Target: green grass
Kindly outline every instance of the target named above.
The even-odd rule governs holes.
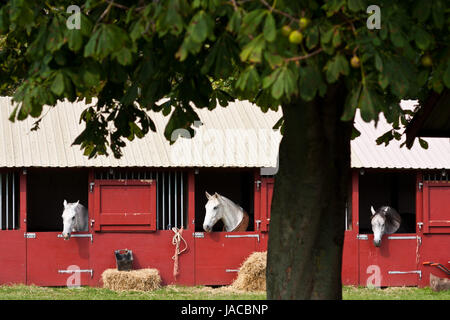
[[[180,286],[166,286],[158,290],[150,292],[127,291],[123,292],[116,292],[102,288],[83,287],[76,289],[71,289],[63,287],[44,287],[20,285],[13,285],[11,286],[0,286],[0,300],[238,300],[263,300],[267,298],[264,292],[250,293],[232,290],[227,287],[214,288],[201,286],[192,287]],[[403,287],[399,288],[371,289],[364,287],[343,287],[343,300],[450,300],[450,291],[435,292],[428,288]]]
[[[450,300],[450,290],[438,292],[434,292],[431,288],[401,287],[395,287],[379,289],[363,287],[353,287],[349,286],[343,288],[343,299],[348,300]]]
[[[233,290],[225,287],[216,289],[208,287],[198,286],[194,287],[178,286],[166,286],[158,290],[149,292],[131,291],[116,292],[108,289],[89,287],[74,288],[58,287],[46,287],[19,285],[11,286],[0,286],[0,300],[261,300],[266,299],[265,292],[250,293]]]

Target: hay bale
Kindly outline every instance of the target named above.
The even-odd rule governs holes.
[[[267,255],[267,251],[263,252],[255,252],[250,255],[243,263],[240,268],[237,277],[231,286],[233,289],[247,291],[266,291],[266,273]]]
[[[103,287],[111,290],[118,291],[130,290],[145,291],[149,291],[154,290],[160,288],[161,284],[161,278],[158,270],[154,269],[146,268],[148,269],[143,269],[128,271],[119,271],[116,269],[107,269],[102,273],[102,277]]]

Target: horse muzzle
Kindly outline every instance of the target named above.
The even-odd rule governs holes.
[[[374,240],[373,242],[376,247],[380,247],[381,244],[381,240]]]
[[[63,233],[63,236],[64,240],[69,240],[70,238],[70,233]]]
[[[204,231],[207,232],[211,232],[212,229],[213,228],[208,225],[204,224],[203,227]]]

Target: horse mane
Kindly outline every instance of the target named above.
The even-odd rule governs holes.
[[[83,231],[79,229],[84,229],[88,226],[84,225],[83,226],[83,221],[81,220],[82,216],[87,210],[86,206],[85,208],[81,203],[78,203],[78,204],[74,206],[75,216],[75,225],[78,231]],[[88,222],[86,221],[85,221],[86,223]]]
[[[387,206],[384,206],[379,208],[376,212],[376,213],[371,216],[371,221],[375,216],[380,215],[385,219],[385,223],[386,233],[387,233],[391,234],[396,232],[400,226],[401,222],[401,217],[395,209],[391,207]]]
[[[218,194],[219,197],[218,198],[223,201],[230,205],[239,209],[242,211],[243,211],[243,208],[237,204],[233,202],[233,201],[222,195]]]

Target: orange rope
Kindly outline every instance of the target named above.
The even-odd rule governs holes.
[[[172,258],[174,260],[174,264],[173,275],[175,279],[175,281],[179,273],[178,258],[180,254],[187,250],[187,244],[184,238],[182,237],[183,227],[180,229],[173,227],[172,230],[174,233],[174,235],[172,239],[172,244],[175,245],[175,253]],[[181,240],[184,242],[185,246],[180,252],[180,244]]]

